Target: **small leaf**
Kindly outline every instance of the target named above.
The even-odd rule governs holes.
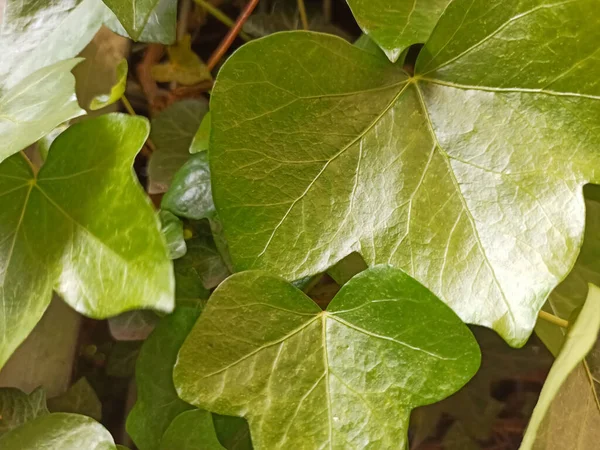
[[[451,0],[395,0],[392,7],[390,0],[347,0],[350,7],[359,25],[365,34],[369,35],[383,50],[391,61],[395,62],[403,51],[412,44],[425,43],[429,37],[442,13]]]
[[[366,441],[378,448],[405,448],[409,415],[414,407],[438,401],[461,388],[478,369],[480,358],[478,346],[470,331],[450,309],[420,284],[399,270],[380,265],[363,272],[347,283],[324,311],[300,291],[280,278],[256,271],[238,273],[227,279],[213,294],[204,312],[181,348],[174,372],[174,379],[180,398],[197,406],[221,414],[245,416],[249,421],[253,444],[258,449],[285,448],[341,448],[362,447]]]
[[[123,313],[114,317],[109,318],[108,322],[110,332],[114,339],[118,341],[134,341],[145,340],[155,327],[159,320],[158,316],[153,311],[145,310],[136,310]]]
[[[185,255],[187,250],[184,236],[183,223],[175,215],[168,211],[162,210],[159,213],[162,226],[161,232],[165,238],[169,252],[169,257],[172,259],[178,259]]]
[[[208,150],[209,146],[209,142],[211,127],[211,114],[209,110],[204,116],[196,134],[191,144],[189,151],[192,154],[199,153],[203,151]]]
[[[36,324],[50,302],[52,290],[56,290],[66,302],[79,312],[93,318],[105,318],[133,309],[150,308],[166,312],[174,307],[174,283],[171,263],[159,227],[157,216],[132,171],[133,159],[147,137],[148,127],[145,119],[118,114],[110,114],[72,125],[53,142],[48,159],[36,176],[21,155],[16,155],[0,164],[0,240],[0,302],[2,314],[0,324],[0,367]]]
[[[148,169],[149,181],[148,192],[153,194],[166,192],[174,175],[190,157],[189,151],[190,145],[208,108],[207,103],[199,100],[183,100],[172,105],[165,109],[152,120],[151,138],[157,149],[151,156]]]
[[[48,399],[48,408],[51,412],[74,413],[84,415],[92,418],[98,421],[102,420],[102,405],[96,393],[85,377],[82,377],[74,384],[63,395]]]
[[[75,94],[75,79],[71,73],[72,68],[82,59],[73,59],[64,61],[42,69],[28,76],[0,97],[0,134],[3,138],[0,142],[0,163],[7,158],[41,138],[63,122],[86,113],[79,107]]]
[[[5,450],[80,450],[84,449],[103,450],[116,450],[114,440],[108,431],[99,423],[88,417],[74,414],[55,413],[41,416],[0,437],[0,449]]]
[[[597,340],[600,327],[600,289],[590,284],[589,294],[581,312],[569,331],[564,344],[549,373],[523,439],[521,450],[554,448],[559,449],[582,450],[595,448],[600,439],[600,412],[596,399],[591,394],[590,385],[593,381],[587,372],[584,359]]]
[[[191,39],[189,35],[185,35],[181,40],[174,45],[167,48],[169,59],[168,63],[163,63],[153,66],[151,72],[154,79],[159,82],[170,82],[174,81],[183,85],[193,85],[205,81],[212,80],[212,76],[206,65],[200,59],[191,49]]]
[[[0,388],[0,437],[4,434],[42,415],[48,414],[48,410],[46,406],[46,394],[42,388],[38,388],[29,395],[15,388]]]
[[[115,15],[122,26],[132,40],[147,42],[156,42],[166,44],[171,44],[175,38],[175,33],[177,10],[177,2],[170,0],[103,0],[106,5],[110,8]],[[116,32],[120,32],[119,27],[112,23],[110,23],[111,28]]]
[[[196,409],[181,413],[173,420],[167,429],[162,438],[159,450],[226,450],[219,441],[216,434],[211,413],[203,410]]]
[[[142,346],[136,367],[137,401],[127,419],[126,429],[140,450],[159,450],[161,438],[173,420],[182,412],[192,409],[192,406],[179,399],[172,380],[172,372],[179,349],[200,313],[200,308],[179,307],[171,315],[164,317],[154,331]]]
[[[116,82],[111,88],[111,90],[109,94],[100,95],[95,97],[90,104],[90,110],[98,110],[114,103],[121,99],[121,98],[125,92],[126,88],[128,69],[128,64],[126,59],[122,59],[116,67]]]
[[[208,153],[206,151],[191,156],[189,160],[180,168],[174,176],[170,186],[168,190],[163,197],[161,203],[161,207],[181,217],[197,220],[213,217],[215,210],[212,195],[208,157]]]

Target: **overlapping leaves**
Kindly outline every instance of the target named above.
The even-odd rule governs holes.
[[[335,37],[303,32],[280,33],[243,46],[221,69],[212,97],[211,167],[215,202],[236,269],[265,268],[292,280],[323,271],[353,251],[359,252],[368,264],[389,263],[406,270],[449,304],[465,321],[495,328],[511,345],[521,345],[531,331],[546,296],[571,269],[582,241],[584,216],[583,184],[598,181],[598,132],[600,60],[596,53],[600,21],[594,0],[559,2],[548,0],[455,0],[448,6],[418,58],[415,76],[409,76],[384,58],[361,50]]]

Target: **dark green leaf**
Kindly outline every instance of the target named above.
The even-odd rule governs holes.
[[[173,214],[169,211],[161,210],[159,214],[162,226],[162,233],[166,240],[170,258],[175,259],[181,258],[185,254],[187,249],[184,237],[183,223]]]
[[[164,434],[161,441],[160,450],[225,450],[218,440],[213,422],[211,413],[203,410],[197,409],[181,413],[173,420]]]
[[[450,4],[418,58],[415,77],[408,77],[398,66],[334,37],[304,32],[279,33],[250,43],[238,50],[221,68],[211,99],[212,124],[210,149],[213,196],[236,271],[261,268],[293,280],[324,271],[355,250],[369,265],[388,263],[405,270],[440,296],[464,321],[494,328],[513,346],[521,346],[530,334],[545,298],[572,267],[582,241],[584,208],[582,187],[587,181],[600,182],[597,123],[600,112],[600,60],[595,58],[600,21],[594,0],[553,3],[548,0],[534,0],[531,5],[515,0],[455,0]],[[543,30],[558,30],[568,26],[572,32],[557,35]],[[535,58],[525,71],[523,59]]]
[[[157,327],[144,344],[140,353],[136,367],[137,401],[127,420],[127,430],[140,450],[159,450],[161,438],[175,417],[193,407],[178,398],[172,379],[172,372],[179,349],[200,313],[200,308],[178,307],[174,313],[162,319]]]
[[[173,104],[162,112],[152,120],[151,138],[156,147],[156,151],[151,156],[148,169],[148,173],[150,181],[148,189],[150,193],[162,193],[167,190],[175,173],[190,158],[189,149],[192,141],[199,127],[204,114],[208,111],[207,103],[199,100],[185,100]]]
[[[209,110],[204,116],[198,129],[194,137],[190,147],[189,152],[193,154],[202,152],[209,149],[209,142],[211,126],[211,115]]]
[[[347,283],[324,311],[300,291],[281,279],[262,272],[242,272],[229,277],[214,293],[201,317],[181,348],[174,372],[175,385],[181,398],[197,406],[222,414],[244,416],[248,419],[254,446],[258,449],[285,448],[347,448],[362,447],[367,443],[377,448],[405,448],[409,414],[414,407],[438,401],[460,389],[477,370],[480,359],[478,346],[470,331],[450,309],[420,284],[399,270],[381,265],[363,272]]]
[[[367,266],[360,254],[356,253],[351,253],[332,267],[328,269],[327,273],[341,286],[347,282],[357,274],[367,269]]]
[[[92,418],[98,421],[102,420],[102,405],[96,393],[85,377],[81,377],[76,383],[71,386],[67,392],[60,396],[48,399],[48,409],[52,412],[74,413],[84,415]]]
[[[181,217],[198,220],[212,217],[214,213],[214,206],[210,178],[210,171],[208,159],[208,153],[205,151],[192,156],[177,172],[173,178],[171,185],[163,197],[161,207]]]
[[[41,416],[0,437],[0,449],[5,450],[89,450],[116,450],[112,436],[104,427],[89,417],[79,415],[62,413],[55,413]]]
[[[347,0],[361,29],[375,41],[383,50],[392,62],[396,61],[404,50],[413,44],[426,42],[435,26],[440,16],[451,0],[396,0],[392,2],[388,0]]]
[[[70,71],[81,59],[70,59],[39,70],[28,76],[8,90],[0,98],[0,134],[3,138],[0,142],[0,163],[15,153],[33,143],[51,131],[62,122],[86,113],[79,107],[75,94],[75,80]]]
[[[177,13],[177,2],[172,0],[103,0],[106,5],[110,8],[115,15],[126,32],[133,40],[147,42],[154,42],[166,44],[172,44],[175,40],[175,33]],[[110,22],[111,27],[115,32],[123,33],[118,25]]]
[[[46,395],[43,389],[39,388],[34,391],[29,395],[15,388],[0,388],[0,436],[42,415],[48,414],[48,410],[46,406]]]
[[[600,289],[591,284],[589,294],[581,312],[569,331],[564,344],[547,378],[525,434],[521,448],[522,450],[539,449],[557,449],[584,450],[595,448],[600,440],[600,410],[596,398],[591,394],[590,385],[593,381],[587,372],[584,359],[597,340],[600,327]]]
[[[132,161],[148,135],[148,124],[143,118],[112,114],[73,125],[59,136],[52,145],[48,159],[36,176],[21,155],[15,155],[0,165],[0,240],[0,302],[2,306],[0,367],[39,320],[50,301],[53,287],[76,311],[94,318],[104,318],[135,308],[151,308],[168,312],[174,305],[174,283],[171,264],[159,227],[158,219],[132,171]]]
[[[253,447],[250,436],[250,431],[246,420],[240,417],[217,415],[219,414],[213,414],[213,422],[219,440],[224,447],[228,450],[252,450]]]

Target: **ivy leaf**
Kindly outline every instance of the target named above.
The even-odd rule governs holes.
[[[106,8],[110,14],[105,23],[110,29],[116,33],[140,42],[159,43],[167,45],[171,45],[176,41],[177,2],[172,0],[149,0],[157,3],[138,37],[132,37],[121,23],[118,17],[110,9]],[[120,6],[124,4],[138,1],[140,0],[127,0],[125,3],[118,0],[113,0],[112,3]]]
[[[199,407],[222,414],[242,416],[248,418],[254,448],[338,448],[361,447],[367,442],[379,448],[403,448],[406,443],[409,414],[412,408],[440,400],[461,388],[478,369],[480,358],[479,349],[470,331],[450,309],[420,284],[399,270],[380,265],[363,272],[347,283],[324,312],[301,291],[279,278],[257,271],[239,273],[230,277],[214,292],[203,313],[182,347],[174,371],[175,384],[180,398]]]
[[[165,194],[161,202],[161,207],[181,217],[197,220],[213,217],[214,213],[214,205],[212,194],[208,153],[205,151],[191,156],[189,160],[180,168],[174,176],[168,191]]]
[[[48,400],[48,409],[52,412],[74,413],[84,415],[92,418],[98,421],[102,420],[102,405],[96,393],[85,377],[82,377],[75,383],[62,395]]]
[[[208,103],[197,100],[184,100],[173,104],[156,116],[152,121],[152,128],[150,137],[156,147],[156,151],[151,156],[148,169],[149,181],[148,191],[152,194],[162,193],[167,190],[175,173],[190,158],[189,149],[191,143],[204,115],[208,110]]]
[[[450,0],[396,0],[391,4],[389,0],[346,0],[361,29],[377,43],[387,55],[390,61],[395,62],[404,50],[413,44],[426,42],[440,17]]]
[[[217,415],[212,413],[214,426],[220,443],[228,450],[252,450],[253,448],[250,436],[250,432],[247,421],[239,417]]]
[[[211,115],[209,110],[204,116],[191,144],[189,151],[192,154],[199,153],[203,151],[208,150],[209,146],[209,142],[211,126]]]
[[[545,383],[527,429],[521,446],[521,450],[553,448],[568,448],[573,450],[594,448],[600,438],[600,412],[596,399],[590,393],[589,385],[593,382],[586,372],[584,358],[597,340],[600,327],[600,289],[591,284],[588,297],[575,323],[569,331],[563,347],[555,361]]]
[[[437,294],[466,322],[492,327],[513,346],[521,346],[530,334],[546,297],[572,267],[583,237],[584,205],[581,189],[586,182],[600,182],[596,123],[600,108],[597,87],[600,66],[594,56],[600,19],[591,0],[554,3],[536,0],[533,10],[517,0],[455,0],[449,5],[418,58],[415,77],[408,77],[398,66],[334,37],[306,32],[279,33],[250,43],[238,50],[221,68],[211,99],[211,167],[213,196],[236,271],[264,268],[292,280],[324,271],[355,250],[370,264],[389,263],[406,271]],[[573,33],[548,36],[543,30],[561,28],[576,23]],[[527,70],[522,69],[523,55],[536,57]],[[576,38],[578,52],[570,50]],[[308,66],[313,77],[304,77]]]
[[[121,99],[126,90],[126,86],[128,70],[128,64],[126,59],[122,59],[118,64],[116,68],[116,80],[114,85],[112,86],[109,94],[104,94],[94,97],[90,104],[90,110],[98,110],[114,103]]]
[[[0,367],[34,327],[50,302],[53,288],[69,305],[81,313],[94,318],[104,318],[132,309],[151,308],[167,312],[173,308],[174,292],[172,268],[152,205],[132,173],[133,160],[148,135],[148,124],[143,118],[112,114],[72,125],[53,142],[47,161],[36,176],[22,155],[15,155],[0,165],[0,300],[3,311],[0,322]]]
[[[169,257],[172,259],[178,259],[185,255],[187,250],[184,235],[183,223],[175,215],[168,211],[160,210],[159,215],[162,226],[162,233],[165,238],[169,252]]]
[[[203,410],[196,409],[179,414],[171,423],[164,434],[161,441],[160,450],[170,450],[174,449],[183,450],[226,450],[219,441],[215,430],[211,413]]]
[[[153,311],[145,310],[136,310],[126,312],[114,317],[109,318],[108,324],[110,332],[113,338],[118,341],[134,341],[145,340],[155,327],[159,320],[158,316]]]
[[[212,80],[212,76],[210,71],[207,67],[193,51],[191,47],[191,38],[189,33],[174,45],[167,48],[169,58],[169,62],[163,63],[153,66],[151,72],[154,79],[159,82],[169,82],[174,81],[183,85],[193,85],[205,81]]]
[[[136,365],[137,401],[127,419],[126,427],[128,432],[140,450],[156,450],[160,449],[161,438],[173,420],[182,412],[192,409],[191,405],[178,398],[172,379],[172,371],[177,357],[177,353],[200,313],[200,308],[179,307],[171,315],[164,317],[143,345]]]
[[[167,42],[162,42],[166,39],[149,39],[153,42],[170,43],[174,40],[177,9],[177,2],[160,0],[103,0],[106,5],[112,10],[127,33],[135,41],[148,39],[143,39],[147,26],[153,29],[146,32],[150,34],[161,33],[159,28],[163,28],[169,31]]]
[[[3,14],[0,18],[0,53],[2,57],[0,64],[0,91],[9,89],[29,75],[38,70],[77,55],[92,39],[104,21],[106,7],[98,0],[71,0],[58,3],[45,0],[30,0],[26,1],[6,1],[3,10]],[[53,90],[47,89],[36,89],[37,93],[47,95]],[[28,106],[36,103],[32,102]]]
[[[46,404],[46,394],[42,388],[38,388],[29,395],[15,388],[2,388],[0,391],[0,437],[4,434],[38,417],[49,413]]]
[[[108,431],[99,423],[88,417],[74,414],[55,413],[41,416],[0,437],[0,449],[5,450],[80,450],[84,449],[103,450],[115,450],[114,440]]]
[[[2,138],[0,145],[0,162],[33,143],[51,131],[62,122],[86,113],[79,107],[75,94],[75,79],[70,72],[81,59],[70,59],[39,70],[28,76],[3,94],[0,98],[0,134]]]

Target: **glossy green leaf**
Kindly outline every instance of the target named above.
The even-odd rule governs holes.
[[[6,1],[3,7],[3,13],[0,17],[0,53],[3,57],[0,61],[0,91],[11,88],[33,72],[56,63],[76,56],[92,39],[105,18],[106,7],[98,0],[62,0],[58,2],[50,2],[46,0],[24,0],[22,1]],[[36,89],[39,95],[51,93],[51,89]]]
[[[404,448],[407,438],[408,418],[412,408],[440,400],[461,388],[478,369],[480,358],[479,349],[470,331],[450,309],[420,284],[399,270],[379,265],[360,274],[347,283],[324,312],[303,293],[282,279],[257,271],[242,272],[229,277],[213,294],[201,317],[181,348],[174,372],[175,385],[181,398],[199,407],[222,414],[242,416],[248,418],[254,448],[348,448],[370,446],[377,448]]]
[[[589,294],[581,312],[569,331],[564,344],[547,378],[530,421],[521,446],[521,450],[557,448],[568,448],[574,450],[595,449],[600,438],[600,412],[596,399],[590,393],[589,385],[593,382],[586,372],[584,359],[597,340],[600,327],[600,289],[591,284]]]
[[[0,164],[0,309],[0,367],[34,327],[50,302],[52,290],[56,290],[68,304],[81,313],[94,318],[104,318],[132,309],[151,308],[167,312],[174,307],[174,283],[171,264],[155,212],[132,172],[133,159],[147,137],[148,125],[145,119],[118,114],[110,114],[73,125],[53,142],[47,161],[36,176],[21,154],[16,155]]]
[[[214,216],[214,205],[212,194],[208,156],[208,152],[202,152],[191,156],[189,160],[180,168],[174,176],[168,191],[164,195],[161,203],[161,207],[181,217],[198,220]]]
[[[253,448],[247,421],[240,417],[224,416],[212,413],[214,426],[220,443],[228,450],[252,450]]]
[[[116,450],[112,435],[101,425],[89,417],[73,414],[55,413],[39,417],[0,437],[0,449],[5,450],[90,450]]]
[[[372,38],[383,50],[391,61],[395,62],[403,51],[411,45],[426,42],[440,17],[450,0],[346,0],[363,32]]]
[[[46,394],[42,388],[38,388],[29,395],[15,388],[0,388],[0,436],[40,416],[48,414],[48,410],[46,406]]]
[[[159,114],[152,121],[152,128],[150,137],[157,149],[151,156],[148,169],[149,181],[149,193],[162,193],[167,190],[174,175],[179,169],[190,157],[189,151],[190,145],[199,127],[204,114],[208,111],[208,104],[204,101],[191,99],[174,103]]]
[[[190,147],[189,152],[193,154],[202,152],[209,149],[209,142],[211,126],[211,115],[209,110],[204,116],[195,136],[194,137]]]
[[[85,377],[82,377],[76,382],[63,394],[55,398],[48,399],[48,409],[52,412],[74,413],[84,415],[92,418],[98,421],[102,420],[102,405],[96,393]]]
[[[126,88],[128,69],[128,64],[126,59],[122,59],[118,64],[116,68],[116,79],[115,83],[111,88],[110,93],[101,95],[95,97],[90,104],[90,110],[98,110],[114,103],[121,99],[121,98],[125,92]]]
[[[75,80],[70,71],[81,59],[70,59],[39,70],[28,76],[3,94],[0,98],[0,134],[2,138],[0,142],[0,162],[33,143],[51,131],[61,123],[86,112],[79,107],[75,94]]]
[[[180,348],[200,313],[200,308],[178,307],[174,313],[162,319],[157,327],[144,344],[138,358],[136,367],[137,401],[127,420],[127,431],[140,450],[151,450],[160,448],[161,438],[173,420],[181,413],[194,408],[178,398],[172,379],[172,371]]]
[[[196,409],[181,413],[173,420],[167,429],[162,438],[159,450],[225,450],[218,439],[214,426],[211,413],[203,410]]]
[[[159,213],[162,226],[162,233],[165,238],[169,252],[169,257],[172,259],[178,259],[185,255],[187,250],[184,236],[183,223],[175,215],[168,211],[162,210]]]
[[[211,97],[212,128],[210,146],[213,196],[236,271],[265,268],[292,280],[324,271],[355,250],[371,265],[388,262],[414,276],[450,305],[464,321],[494,328],[513,346],[521,346],[530,334],[545,298],[572,268],[583,237],[584,205],[581,189],[586,182],[600,182],[596,123],[600,110],[600,62],[595,57],[600,21],[594,0],[552,3],[548,0],[455,0],[449,5],[418,58],[415,77],[409,77],[398,66],[335,37],[304,32],[282,33],[249,43],[237,51],[222,67]],[[569,27],[568,34],[545,33]]]
[[[175,32],[177,9],[177,2],[170,0],[103,0],[106,5],[112,10],[127,33],[134,40],[139,40],[147,42],[158,42],[168,44],[173,43],[175,36]]]

